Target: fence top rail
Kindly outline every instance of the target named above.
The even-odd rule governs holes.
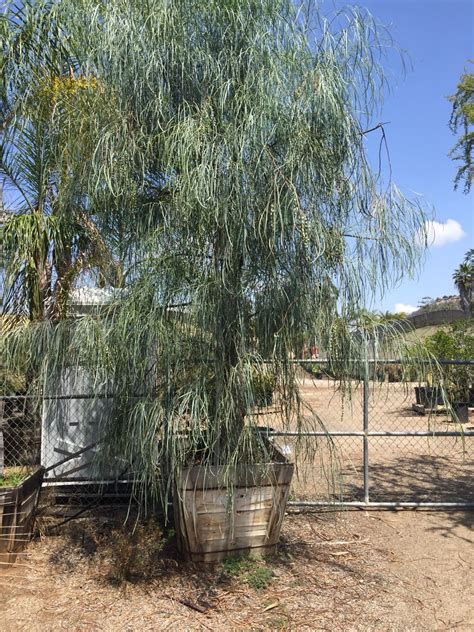
[[[350,359],[345,362],[357,364],[355,363],[378,365],[411,365],[406,360],[396,359]],[[326,364],[331,363],[331,360],[327,358],[314,358],[310,359],[291,359],[289,363],[298,364],[302,363],[309,364]],[[474,365],[474,359],[465,360],[455,359],[438,359],[437,363],[441,365]],[[434,363],[434,361],[419,359],[416,364],[424,364],[429,365]],[[265,361],[270,363],[270,360]]]
[[[120,395],[116,393],[109,393],[99,394],[89,393],[87,394],[50,395],[45,395],[39,394],[35,395],[27,394],[0,395],[0,400],[17,400],[21,399],[44,400],[67,400],[76,399],[80,400],[97,399],[112,399],[116,398]],[[147,397],[152,397],[153,395],[144,393],[131,396],[132,395],[127,396],[127,399],[139,399]]]
[[[85,393],[61,395],[29,394],[2,394],[0,391],[0,400],[35,399],[47,400],[94,399],[102,399],[115,398],[119,395],[116,393],[105,393],[101,394]],[[402,365],[409,364],[400,359],[351,359],[347,363],[360,364],[366,364],[378,366],[393,365]],[[331,360],[327,358],[313,358],[309,359],[299,358],[294,358],[287,360],[292,364],[306,364],[321,365],[330,364]],[[455,359],[437,359],[439,365],[457,365],[474,366],[474,359],[465,360]],[[149,392],[140,394],[128,395],[128,399],[142,398],[152,396]],[[432,363],[428,360],[419,360],[417,364],[423,364],[428,365]],[[272,360],[265,360],[264,363],[270,363]]]

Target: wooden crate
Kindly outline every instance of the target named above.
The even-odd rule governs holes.
[[[235,469],[230,488],[225,486],[225,467],[206,468],[197,465],[181,470],[174,501],[176,529],[179,548],[187,560],[198,562],[214,562],[230,556],[251,553],[267,555],[275,552],[286,507],[294,465],[284,461],[263,466],[241,465]]]
[[[44,473],[44,468],[40,467],[31,474],[19,485],[14,487],[0,487],[0,562],[14,563],[17,553],[23,549],[30,540],[34,524],[35,514]]]

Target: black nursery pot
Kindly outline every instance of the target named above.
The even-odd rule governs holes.
[[[467,423],[469,420],[469,416],[468,403],[453,403],[452,406],[455,418],[458,423]]]
[[[430,387],[420,386],[415,388],[414,386],[416,403],[424,406],[430,408],[443,404],[442,390],[438,387]]]

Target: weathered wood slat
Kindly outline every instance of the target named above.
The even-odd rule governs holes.
[[[17,487],[3,488],[0,497],[0,558],[1,562],[13,563],[18,552],[23,549],[31,537],[34,521],[35,513],[44,472],[44,468],[39,468]]]
[[[175,516],[179,545],[186,558],[193,561],[212,562],[229,556],[253,552],[261,554],[270,554],[274,552],[277,544],[284,515],[294,466],[284,461],[264,466],[238,466],[231,478],[224,467],[207,468],[196,466],[183,469],[177,484],[175,499]],[[224,486],[230,477],[232,482],[230,490]]]
[[[291,482],[293,471],[293,464],[286,463],[273,463],[265,465],[241,465],[237,466],[232,474],[233,484],[236,487],[240,487],[244,488],[251,487],[272,486],[279,484],[285,484]],[[226,467],[211,467],[194,466],[182,469],[181,480],[188,491],[196,488],[200,489],[225,488],[229,475]]]

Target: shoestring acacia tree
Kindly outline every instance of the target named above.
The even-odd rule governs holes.
[[[60,134],[71,126],[66,142],[55,141],[55,150],[75,194],[93,221],[112,230],[120,223],[127,241],[127,279],[123,293],[103,314],[40,324],[7,335],[4,345],[10,363],[26,355],[44,378],[67,367],[85,367],[96,380],[98,392],[105,372],[117,395],[115,414],[103,425],[104,449],[130,463],[141,489],[169,494],[176,470],[185,463],[226,464],[230,473],[237,462],[255,463],[270,458],[266,445],[254,428],[263,421],[255,411],[254,371],[265,366],[275,373],[279,428],[310,429],[319,419],[301,400],[291,356],[304,330],[335,358],[342,385],[351,375],[355,359],[365,357],[364,337],[352,318],[375,295],[416,270],[422,254],[425,216],[418,202],[407,200],[394,186],[384,187],[369,164],[364,143],[366,131],[372,129],[386,82],[381,62],[386,34],[366,11],[348,8],[326,18],[315,1],[298,7],[290,0],[115,0],[58,0],[53,3],[23,3],[21,10],[3,24],[11,40],[27,36],[41,44],[41,56],[34,46],[28,59],[13,55],[9,72],[34,76],[34,84],[81,83],[90,98],[73,98],[73,108],[64,108]],[[42,60],[49,54],[64,69],[58,78]],[[74,205],[64,205],[66,218],[75,218]],[[32,109],[44,107],[33,99]]]

